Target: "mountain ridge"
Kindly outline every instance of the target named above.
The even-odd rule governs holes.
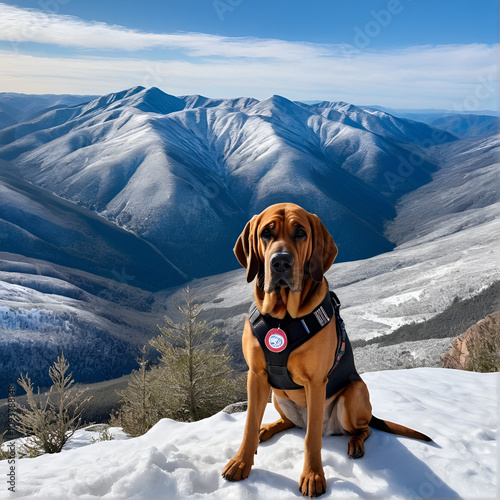
[[[413,129],[418,141],[431,141],[436,129],[421,125],[416,126],[383,114],[374,115],[352,105],[331,103],[325,117],[324,108],[308,106],[277,95],[263,101],[246,98],[212,100],[199,96],[175,97],[154,88],[136,87],[101,97],[84,104],[60,107],[27,122],[0,130],[0,158],[10,161],[26,180],[97,213],[148,241],[190,277],[203,276],[237,267],[229,249],[248,219],[271,203],[286,201],[301,203],[324,219],[329,229],[337,234],[345,251],[339,258],[358,259],[388,250],[394,246],[383,234],[385,224],[395,216],[394,204],[400,195],[430,180],[430,173],[440,168],[424,148],[403,136]],[[412,174],[403,179],[398,173],[403,162],[408,164],[417,157]],[[201,264],[207,245],[214,246],[215,259]],[[440,133],[443,141],[456,141],[455,135]],[[187,236],[188,226],[197,236],[198,244]],[[329,114],[333,111],[344,118],[335,122]],[[402,184],[390,183],[391,179],[403,180]]]

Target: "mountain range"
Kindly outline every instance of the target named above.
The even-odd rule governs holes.
[[[457,110],[451,111],[432,109],[422,109],[418,110],[414,109],[395,109],[378,106],[367,106],[366,109],[382,111],[386,113],[392,114],[400,118],[421,122],[447,131],[461,137],[484,137],[499,133],[500,129],[499,112],[491,110],[481,110],[467,111],[459,107]]]
[[[249,218],[273,202],[292,201],[321,216],[341,251],[327,278],[342,299],[344,317],[352,340],[380,338],[411,322],[423,322],[447,309],[457,299],[473,298],[500,279],[496,254],[498,227],[499,140],[493,126],[476,134],[478,119],[467,119],[472,134],[459,134],[377,110],[341,102],[306,104],[275,96],[261,102],[252,98],[212,99],[200,96],[171,96],[158,89],[139,87],[95,98],[82,96],[60,102],[61,96],[19,96],[0,94],[0,111],[7,108],[14,123],[0,129],[0,351],[3,361],[0,376],[14,383],[19,373],[28,371],[41,385],[47,383],[47,368],[63,347],[79,382],[105,380],[131,371],[141,346],[156,333],[165,313],[174,318],[182,298],[181,289],[188,281],[198,301],[204,304],[203,318],[221,327],[239,370],[244,367],[240,346],[241,327],[252,293],[234,257],[231,248]],[[444,332],[440,339],[380,349],[372,344],[358,355],[362,371],[390,367],[395,360],[410,356],[412,364],[433,364],[449,340]]]
[[[435,145],[457,141],[455,136],[421,123],[400,119],[380,111],[368,111],[343,102],[307,105],[276,96],[263,101],[248,98],[220,100],[196,96],[174,97],[154,88],[137,88],[101,97],[82,104],[58,105],[30,120],[0,130],[0,158],[9,163],[9,170],[18,173],[27,181],[92,212],[146,241],[189,278],[200,277],[236,268],[237,264],[230,250],[249,217],[272,203],[284,201],[296,202],[320,216],[334,236],[340,249],[339,260],[355,260],[372,256],[391,249],[393,245],[384,235],[385,225],[395,217],[395,204],[401,196],[428,182],[440,165],[440,160],[430,149]]]

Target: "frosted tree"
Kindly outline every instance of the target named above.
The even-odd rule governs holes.
[[[167,389],[163,384],[163,380],[159,375],[159,367],[147,368],[148,362],[146,358],[146,345],[141,350],[142,357],[138,359],[139,369],[132,371],[127,387],[118,393],[121,397],[119,410],[111,415],[110,425],[122,427],[125,432],[134,437],[141,435],[148,431],[156,422],[165,417],[174,417],[168,400]]]
[[[232,371],[229,366],[230,358],[227,345],[222,345],[216,339],[220,332],[218,328],[209,328],[206,323],[197,319],[203,307],[193,304],[189,287],[185,291],[185,305],[178,308],[184,317],[183,323],[175,324],[169,317],[165,317],[166,326],[159,327],[161,334],[150,340],[150,344],[158,350],[161,362],[158,373],[169,395],[169,406],[175,411],[175,419],[194,421],[212,415],[237,398],[238,384],[229,376]]]
[[[64,445],[77,429],[82,428],[81,418],[83,407],[92,397],[82,398],[87,389],[72,390],[73,383],[72,373],[67,374],[69,364],[62,353],[49,369],[49,375],[53,383],[48,394],[41,396],[38,390],[38,398],[34,395],[33,384],[28,374],[19,378],[18,383],[25,391],[27,395],[28,407],[15,403],[16,411],[13,416],[13,427],[23,435],[28,436],[23,445],[26,452],[29,456],[35,456],[42,453],[57,453],[61,451]]]

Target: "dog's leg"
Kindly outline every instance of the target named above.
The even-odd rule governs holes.
[[[323,469],[321,456],[322,442],[322,433],[326,391],[326,379],[320,382],[312,381],[304,385],[306,394],[307,408],[307,428],[305,440],[305,447],[304,466],[299,483],[299,488],[303,495],[311,498],[323,494],[326,490],[326,482]]]
[[[250,371],[248,375],[247,392],[248,390],[248,406],[246,422],[243,440],[238,453],[227,464],[223,470],[222,475],[225,479],[232,481],[239,481],[247,478],[254,462],[254,458],[259,442],[259,431],[261,423],[270,392],[270,387],[267,377],[267,373],[264,371],[257,373]]]
[[[348,444],[348,456],[351,458],[361,458],[364,454],[364,441],[370,436],[370,429],[368,425],[371,419],[371,407],[368,390],[364,382],[360,381],[355,381],[348,386],[339,396],[338,403],[338,410],[341,424],[344,430],[352,436]]]
[[[263,442],[271,438],[275,434],[281,432],[290,428],[294,427],[295,425],[291,420],[286,417],[279,405],[277,398],[275,394],[273,394],[273,403],[281,418],[273,423],[267,424],[263,424],[261,427],[259,437],[259,441]]]

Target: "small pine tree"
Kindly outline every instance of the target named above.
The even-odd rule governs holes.
[[[159,385],[158,368],[147,369],[148,362],[146,359],[146,345],[141,350],[142,356],[137,361],[139,365],[139,369],[132,372],[127,386],[124,390],[117,392],[121,397],[119,410],[111,415],[110,421],[111,425],[122,427],[125,432],[134,437],[144,434],[159,420],[170,415],[165,394],[167,389]]]
[[[73,384],[72,373],[66,374],[69,364],[62,353],[49,369],[49,375],[53,383],[48,394],[43,399],[38,389],[38,399],[34,396],[33,385],[28,374],[19,378],[18,383],[26,392],[29,407],[25,407],[15,402],[16,411],[13,416],[14,428],[23,435],[28,436],[24,443],[25,453],[29,456],[36,456],[42,453],[57,453],[61,451],[64,445],[77,429],[81,428],[81,417],[83,410],[83,405],[92,398],[81,399],[87,389],[82,389],[75,391],[71,389]]]
[[[197,320],[202,308],[193,303],[188,286],[185,291],[186,306],[178,308],[186,320],[181,324],[175,324],[170,318],[165,317],[166,326],[158,328],[162,334],[150,340],[150,344],[161,354],[158,374],[169,393],[169,405],[175,412],[175,419],[194,421],[212,415],[237,399],[234,382],[228,378],[232,371],[229,366],[230,358],[227,345],[221,346],[216,339],[220,332],[218,328],[209,328],[206,323]]]

